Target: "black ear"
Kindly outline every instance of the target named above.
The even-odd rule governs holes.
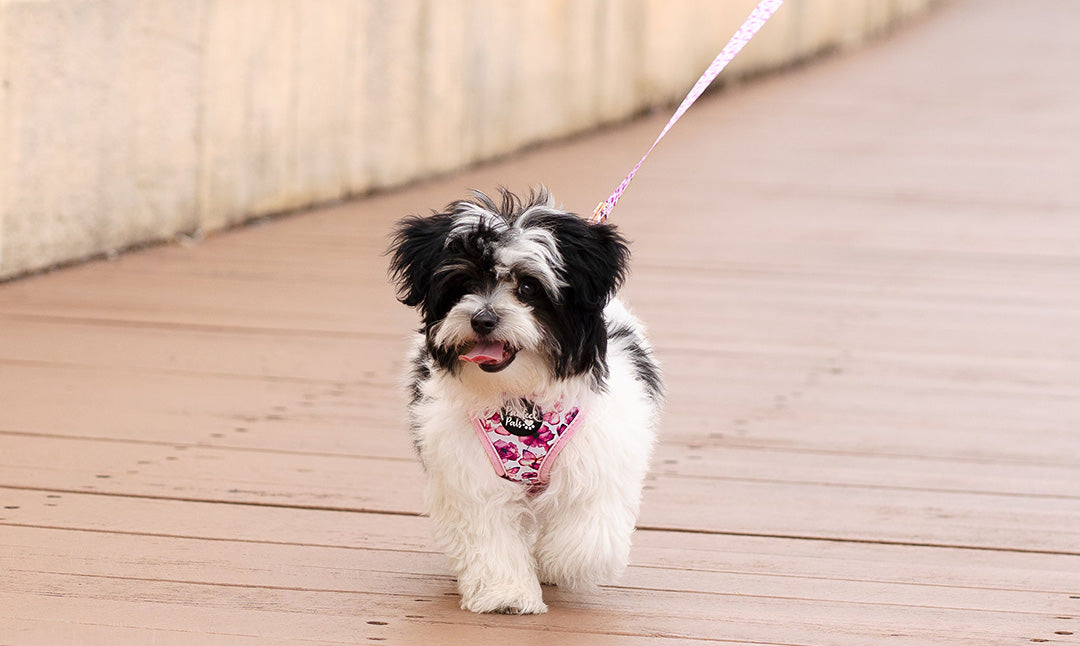
[[[594,310],[603,309],[623,282],[627,273],[630,252],[626,242],[613,224],[590,224],[575,216],[573,218],[560,221],[557,227],[558,246],[565,264],[565,279],[569,286],[564,292],[573,306]]]
[[[403,303],[410,306],[422,305],[429,291],[434,270],[442,259],[445,252],[445,241],[452,227],[452,218],[444,213],[428,217],[410,216],[403,219],[398,223],[394,231],[389,252],[391,256],[389,272],[392,281],[396,284],[398,299]]]
[[[630,253],[625,240],[612,224],[591,224],[572,214],[559,214],[539,224],[554,233],[562,260],[563,281],[567,284],[561,289],[562,303],[555,306],[552,315],[560,352],[555,359],[555,373],[560,378],[591,372],[601,384],[608,374],[606,359],[607,337],[602,312],[626,276]]]

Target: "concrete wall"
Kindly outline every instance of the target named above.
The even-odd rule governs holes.
[[[214,230],[246,219],[391,186],[627,117],[646,107],[678,101],[748,13],[755,0],[0,0],[0,277],[195,230]],[[790,0],[724,74],[738,76],[787,63],[828,48],[849,45],[925,8],[935,0]]]

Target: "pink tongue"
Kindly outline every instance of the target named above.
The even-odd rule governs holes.
[[[459,356],[459,359],[479,364],[497,364],[503,362],[504,350],[504,345],[500,342],[490,342],[478,341],[474,347],[466,354]]]

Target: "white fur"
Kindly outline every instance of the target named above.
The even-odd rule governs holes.
[[[597,393],[589,376],[555,381],[540,340],[524,332],[516,360],[500,373],[485,373],[473,364],[463,365],[456,375],[431,366],[432,376],[422,383],[422,396],[411,410],[418,427],[417,445],[427,473],[426,501],[436,539],[449,558],[459,586],[462,608],[473,611],[529,614],[546,612],[540,583],[583,589],[611,580],[626,567],[643,484],[654,441],[658,407],[636,376],[630,358],[621,343],[610,343],[607,357],[610,373],[605,388]],[[558,401],[579,406],[583,412],[578,431],[555,460],[548,486],[541,493],[529,494],[527,486],[497,476],[472,426],[469,416],[495,410],[523,396],[545,409]],[[643,332],[640,324],[618,300],[610,302],[604,316]],[[453,321],[450,315],[438,333],[451,340],[468,327],[468,318]],[[422,353],[423,338],[418,336],[415,355]]]

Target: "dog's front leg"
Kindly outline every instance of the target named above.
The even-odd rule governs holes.
[[[453,478],[429,471],[427,491],[428,507],[436,538],[451,561],[457,576],[462,608],[473,612],[513,614],[539,614],[547,611],[537,577],[532,545],[535,539],[534,520],[524,505],[524,495],[519,486],[485,473],[458,474]]]
[[[536,546],[539,575],[544,583],[575,590],[587,590],[600,583],[611,582],[627,565],[636,512],[636,495],[607,490],[580,496],[568,503],[563,502],[548,513]]]
[[[627,432],[634,427],[629,421],[616,418],[605,425],[583,428],[559,456],[559,461],[552,470],[549,489],[536,500],[535,507],[542,522],[534,550],[538,563],[538,571],[542,582],[572,589],[588,589],[600,583],[610,582],[624,570],[627,564],[652,442],[643,434],[636,437]],[[607,428],[618,428],[626,438],[621,445],[598,434]],[[612,446],[620,446],[620,451],[610,450]],[[594,419],[601,419],[599,410]]]

